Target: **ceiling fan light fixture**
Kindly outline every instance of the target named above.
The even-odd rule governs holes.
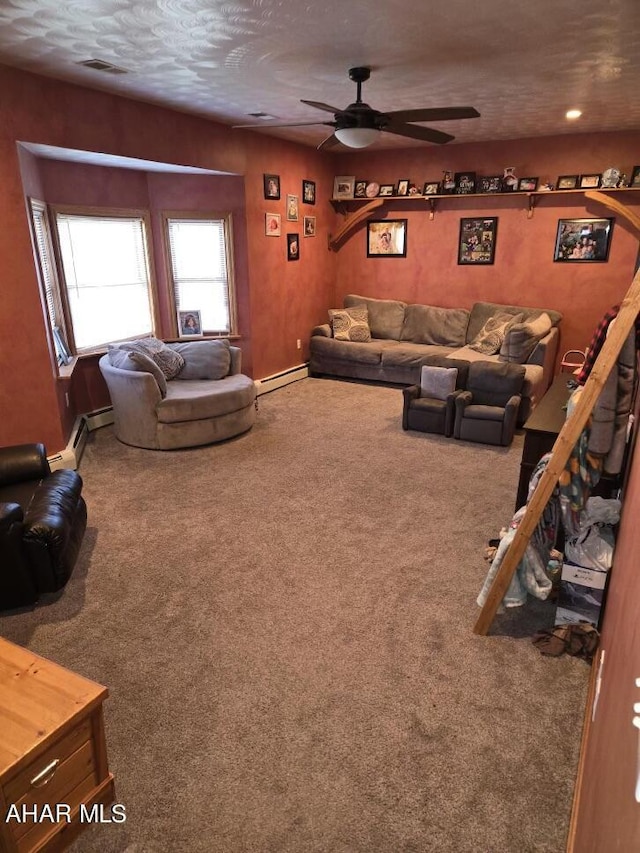
[[[372,144],[378,139],[379,132],[376,128],[358,127],[350,127],[346,128],[340,128],[335,130],[335,136],[341,143],[351,148],[365,148]]]

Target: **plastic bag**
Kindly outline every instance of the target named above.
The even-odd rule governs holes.
[[[577,536],[566,541],[565,546],[565,560],[586,568],[607,571],[611,568],[615,540],[613,526],[619,520],[621,505],[619,500],[590,497],[587,502],[585,509],[580,517],[580,524]]]

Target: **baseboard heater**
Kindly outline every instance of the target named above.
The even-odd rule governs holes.
[[[258,396],[272,391],[301,379],[307,378],[309,374],[308,365],[305,363],[291,368],[287,370],[264,378],[259,380],[255,380],[256,390]]]
[[[78,469],[86,443],[89,432],[100,427],[111,424],[114,420],[112,406],[81,415],[76,420],[69,440],[65,449],[58,453],[48,457],[49,467],[53,470],[64,468]]]

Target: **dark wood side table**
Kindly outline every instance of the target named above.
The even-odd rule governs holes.
[[[571,393],[566,383],[571,377],[567,374],[561,374],[556,377],[547,391],[523,426],[525,436],[516,503],[516,510],[526,504],[529,481],[535,467],[543,455],[551,450],[566,419],[566,405]]]

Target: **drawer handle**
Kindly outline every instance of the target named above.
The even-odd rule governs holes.
[[[48,765],[30,781],[30,786],[34,788],[39,788],[44,786],[50,782],[54,775],[60,762],[60,759],[55,759]]]

